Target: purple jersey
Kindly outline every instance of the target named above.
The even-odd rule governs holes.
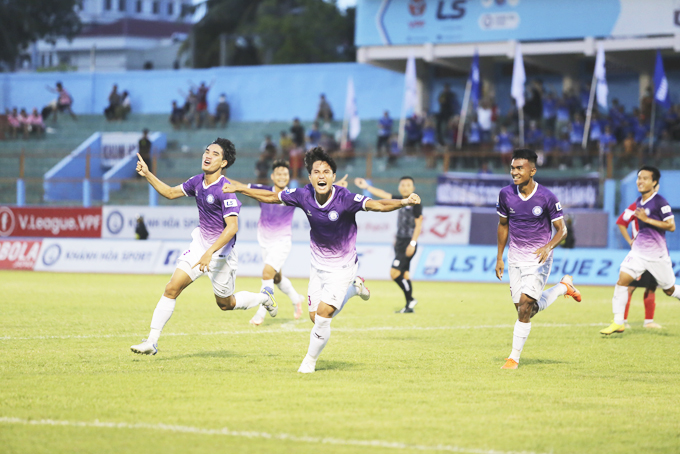
[[[657,260],[662,259],[668,256],[668,251],[665,236],[665,231],[639,220],[639,232],[632,244],[632,252],[641,257],[648,260]],[[636,201],[636,208],[643,208],[650,219],[665,221],[674,217],[669,204],[666,199],[657,193],[654,193],[650,198],[643,202],[640,196]]]
[[[365,210],[366,201],[370,199],[362,195],[352,193],[345,188],[337,186],[332,187],[332,192],[328,200],[324,205],[320,205],[315,198],[315,190],[310,183],[302,188],[285,190],[279,194],[279,198],[284,204],[301,208],[307,216],[311,227],[310,236],[311,260],[314,267],[321,270],[332,271],[352,266],[357,262],[356,245],[357,228],[355,216],[358,211]]]
[[[226,194],[222,192],[222,186],[230,181],[223,176],[207,187],[204,182],[204,175],[200,174],[191,178],[180,186],[185,195],[195,197],[199,213],[199,228],[200,236],[206,248],[214,244],[226,226],[225,218],[229,216],[238,216],[240,211],[241,203],[234,194]],[[236,241],[236,234],[216,255],[228,255]]]
[[[500,191],[497,204],[497,213],[501,216],[509,219],[509,251],[508,258],[509,264],[520,266],[539,265],[539,258],[533,253],[538,249],[544,246],[550,241],[552,234],[552,222],[564,218],[560,203],[552,192],[535,182],[535,190],[526,198],[519,193],[518,187],[514,185],[506,186]],[[553,257],[551,251],[549,257]]]
[[[258,241],[261,247],[265,248],[273,244],[281,242],[286,242],[290,243],[292,240],[292,223],[295,207],[277,204],[260,203],[261,211],[260,217],[258,223]],[[249,188],[266,190],[274,192],[274,187],[265,185],[253,184],[248,184]]]

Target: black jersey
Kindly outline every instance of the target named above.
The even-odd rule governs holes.
[[[416,204],[418,205],[403,207],[398,212],[398,221],[397,238],[412,238],[415,227],[415,219],[419,218],[422,214],[422,204]],[[398,200],[404,198],[400,195],[396,195],[392,194],[390,198]]]

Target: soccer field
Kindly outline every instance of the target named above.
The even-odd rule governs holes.
[[[288,299],[279,292],[279,316],[256,328],[247,324],[254,311],[223,312],[216,308],[208,279],[200,279],[183,294],[160,340],[158,356],[135,356],[128,348],[147,334],[151,316],[168,276],[48,274],[28,272],[0,272],[0,453],[214,453],[382,453],[443,452],[503,454],[513,452],[552,453],[680,453],[680,364],[679,360],[680,308],[676,301],[657,291],[657,318],[664,330],[643,330],[642,291],[635,294],[630,319],[633,329],[606,339],[597,332],[610,321],[612,288],[582,287],[583,303],[561,298],[535,318],[518,370],[499,370],[510,351],[515,314],[507,284],[413,283],[419,303],[414,314],[394,314],[403,305],[401,292],[393,282],[367,282],[373,296],[367,303],[355,297],[332,323],[332,336],[318,362],[316,374],[303,375],[296,372],[307,349],[312,324],[307,317],[295,322]],[[237,278],[237,290],[259,290],[259,279]],[[293,280],[299,291],[306,290],[306,280]]]

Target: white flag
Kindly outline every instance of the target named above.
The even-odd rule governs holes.
[[[598,42],[598,48],[596,56],[595,68],[596,88],[596,93],[598,105],[605,109],[607,108],[607,104],[608,88],[606,79],[605,58],[603,44]]]
[[[404,102],[402,112],[402,116],[410,116],[415,113],[419,115],[417,81],[415,59],[413,55],[410,55],[407,60],[405,78],[405,85]]]
[[[361,130],[360,117],[359,119],[353,80],[351,76],[348,79],[347,94],[345,108],[345,118],[348,123],[348,132],[350,140],[355,140],[358,136]]]
[[[511,89],[511,95],[515,100],[518,109],[522,109],[525,104],[524,87],[526,80],[526,76],[521,49],[521,45],[518,41],[516,44]]]

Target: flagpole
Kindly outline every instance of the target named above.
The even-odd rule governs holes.
[[[471,90],[472,81],[468,79],[465,90],[463,102],[463,106],[461,110],[459,121],[457,139],[456,147],[459,151],[462,148],[463,134],[466,119],[469,105]]]
[[[592,111],[594,103],[594,98],[597,85],[596,73],[594,71],[592,80],[588,106],[583,138],[582,139],[582,149],[586,150],[589,134],[592,116]]]
[[[656,95],[655,93],[652,99],[653,100],[652,105],[651,119],[650,130],[650,151],[649,149],[650,154],[653,153],[654,138],[655,132],[655,117],[656,105],[655,107],[656,101]]]
[[[525,146],[524,137],[524,116],[523,107],[518,110],[518,117],[520,140],[520,147],[524,147]]]

